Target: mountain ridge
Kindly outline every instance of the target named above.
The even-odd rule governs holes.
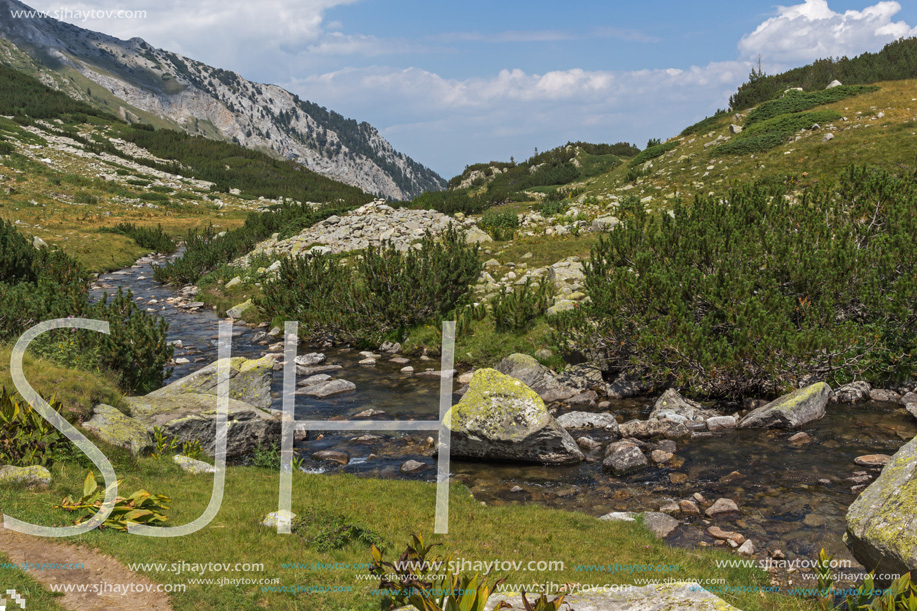
[[[34,10],[16,0],[0,0],[0,38],[12,43],[0,50],[0,62],[32,72],[44,83],[98,107],[102,107],[127,120],[149,122],[160,121],[193,134],[232,141],[246,147],[266,151],[297,162],[311,170],[389,199],[407,200],[423,192],[445,188],[445,182],[438,174],[399,152],[370,124],[349,119],[274,85],[251,82],[234,72],[214,67],[153,46],[136,37],[126,41],[43,16],[13,17]],[[117,101],[100,97],[106,93],[124,103],[115,108]],[[90,82],[106,90],[94,93]]]

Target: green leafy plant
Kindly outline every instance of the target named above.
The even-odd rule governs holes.
[[[55,456],[69,441],[27,403],[19,403],[13,394],[7,392],[5,388],[0,385],[0,464],[9,464],[21,466],[38,465],[47,465],[53,463]],[[60,413],[61,405],[52,399],[49,404]]]
[[[180,442],[176,438],[168,436],[158,425],[153,431],[153,437],[154,449],[151,453],[152,458],[159,460],[175,454]]]
[[[912,582],[910,573],[905,573],[891,583],[887,588],[877,590],[873,572],[869,573],[855,592],[845,591],[843,601],[835,604],[835,589],[832,565],[833,556],[822,549],[815,567],[819,593],[815,596],[818,607],[823,611],[843,610],[848,611],[917,611],[917,586]]]
[[[204,454],[203,449],[199,440],[196,439],[189,442],[182,442],[181,454],[190,458],[197,460],[201,458]]]
[[[140,490],[127,497],[116,496],[114,509],[100,527],[126,531],[129,525],[159,526],[168,519],[161,511],[169,509],[170,498],[163,495],[153,495],[144,490]],[[81,498],[74,500],[68,495],[54,508],[61,508],[71,512],[82,511],[87,512],[75,520],[75,524],[81,524],[96,515],[103,504],[105,497],[105,490],[99,486],[91,470],[85,478]],[[120,486],[122,480],[118,480],[116,485]]]

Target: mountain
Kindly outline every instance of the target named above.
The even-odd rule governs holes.
[[[230,71],[219,69],[165,50],[154,48],[139,37],[125,41],[39,15],[17,16],[33,9],[15,0],[0,0],[0,62],[39,78],[44,83],[99,108],[118,114],[124,119],[179,129],[211,138],[229,140],[248,148],[269,151],[324,175],[390,199],[407,200],[423,192],[445,188],[445,181],[431,170],[398,152],[367,122],[360,123],[297,96],[277,86],[251,82]]]

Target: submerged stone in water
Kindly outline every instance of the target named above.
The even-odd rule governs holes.
[[[770,403],[754,410],[743,418],[739,423],[739,428],[795,428],[824,416],[825,408],[832,393],[831,387],[824,382],[820,382],[785,395]]]

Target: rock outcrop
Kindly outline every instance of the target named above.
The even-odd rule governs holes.
[[[562,384],[548,368],[540,364],[537,360],[530,356],[517,353],[504,358],[495,368],[498,372],[519,380],[538,394],[544,402],[548,402],[564,400],[579,394],[579,390]]]
[[[825,413],[825,408],[832,394],[832,389],[828,384],[821,382],[796,390],[752,411],[739,421],[739,428],[796,428],[811,421],[821,418]]]
[[[451,455],[457,457],[532,462],[548,464],[562,464],[582,461],[584,457],[573,438],[555,420],[548,412],[543,401],[534,391],[519,380],[503,374],[493,369],[481,369],[476,371],[463,398],[447,413],[446,424],[451,430]]]
[[[131,417],[150,431],[159,426],[164,434],[184,442],[200,441],[202,448],[208,455],[213,456],[215,452],[216,420],[217,416],[217,397],[213,395],[188,393],[162,396],[128,397],[123,400],[130,410]],[[234,459],[249,455],[258,446],[279,442],[282,421],[262,410],[234,399],[229,399],[227,422],[227,458]]]
[[[270,391],[274,360],[266,356],[256,360],[239,357],[232,357],[229,362],[230,367],[229,398],[263,409],[269,408],[271,404]],[[151,398],[167,397],[186,394],[204,394],[213,395],[217,393],[218,361],[207,366],[147,395]]]
[[[147,428],[137,420],[124,414],[112,406],[101,404],[94,406],[92,418],[83,424],[84,428],[95,433],[104,441],[110,444],[130,450],[135,455],[145,454],[153,449],[152,438]]]
[[[878,478],[861,493],[849,508],[846,516],[847,528],[844,541],[857,560],[869,570],[875,570],[877,574],[902,574],[909,571],[917,571],[917,437],[901,448],[886,465]]]

